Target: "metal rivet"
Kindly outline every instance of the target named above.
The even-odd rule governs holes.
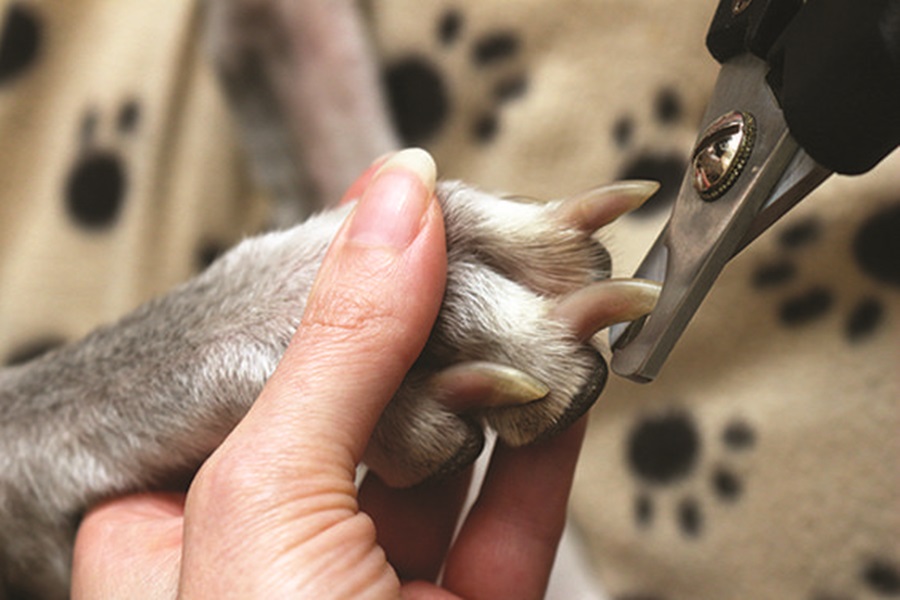
[[[732,7],[732,12],[735,16],[740,14],[749,7],[753,0],[733,0]]]
[[[694,188],[703,200],[712,201],[722,196],[736,181],[746,166],[756,138],[756,122],[751,114],[738,111],[734,111],[719,117],[704,131],[698,144],[692,155],[691,168]]]

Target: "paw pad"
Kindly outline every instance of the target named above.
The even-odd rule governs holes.
[[[725,425],[716,441],[708,448],[722,457],[710,460],[704,459],[705,441],[696,422],[689,413],[680,410],[644,418],[634,426],[627,439],[626,448],[627,465],[639,483],[639,490],[635,498],[634,519],[639,528],[647,528],[653,525],[659,512],[660,496],[665,495],[675,496],[674,519],[684,537],[695,538],[702,533],[705,521],[703,507],[696,494],[699,490],[722,503],[735,503],[744,493],[744,482],[731,465],[734,460],[754,446],[756,442],[756,432],[745,422],[735,419]]]
[[[895,257],[900,255],[900,205],[894,204],[881,209],[866,220],[853,236],[852,246],[855,263],[866,276],[874,282],[888,288],[900,288],[900,271]],[[783,290],[792,287],[801,275],[795,255],[803,249],[815,247],[824,237],[823,225],[818,219],[810,218],[796,223],[781,233],[778,242],[782,255],[761,265],[753,273],[751,283],[758,291]],[[821,321],[838,309],[839,305],[836,291],[825,285],[814,282],[787,294],[779,303],[777,314],[780,323],[789,328],[797,328]],[[885,304],[878,294],[867,294],[855,300],[843,318],[843,333],[847,342],[858,343],[867,340],[878,331],[886,316]]]
[[[432,60],[418,55],[409,55],[393,62],[386,67],[384,78],[392,113],[400,135],[406,144],[413,145],[428,142],[439,133],[455,108],[450,88],[450,79],[447,72]],[[517,67],[517,60],[521,53],[521,39],[510,31],[496,30],[479,36],[467,45],[468,66],[476,76],[490,78],[491,83],[487,97],[481,100],[482,107],[472,119],[470,126],[474,140],[479,143],[488,143],[496,137],[500,129],[500,109],[508,103],[524,95],[528,86],[527,76]],[[449,10],[443,14],[435,28],[435,38],[442,52],[453,52],[463,41],[465,30],[465,18],[459,11]]]
[[[9,82],[26,72],[36,61],[39,56],[42,42],[42,24],[37,13],[30,7],[14,1],[7,9],[0,27],[0,86]]]
[[[632,214],[636,216],[645,216],[654,215],[668,209],[678,192],[688,163],[688,155],[684,150],[662,146],[658,144],[637,146],[638,128],[635,118],[630,114],[620,116],[612,128],[613,140],[617,148],[626,153],[626,159],[618,171],[617,180],[646,179],[660,182],[661,190],[654,198]],[[684,118],[683,102],[679,94],[672,88],[663,88],[658,90],[653,103],[652,126],[664,131],[680,124]]]
[[[856,598],[900,598],[900,568],[886,559],[876,558],[863,563],[856,576],[856,587],[863,591],[864,596],[847,593],[819,592],[812,595],[810,600],[852,600]]]
[[[129,184],[128,169],[121,150],[101,146],[97,139],[100,135],[100,115],[95,111],[89,111],[82,120],[80,132],[80,156],[71,169],[65,182],[64,197],[70,217],[83,228],[92,230],[105,229],[113,224],[120,213],[128,192]],[[126,139],[136,130],[140,122],[140,106],[135,100],[124,102],[115,118],[114,129],[117,144]]]

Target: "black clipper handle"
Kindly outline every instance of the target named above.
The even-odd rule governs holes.
[[[743,1],[747,9],[737,14],[733,8],[741,2],[725,0],[720,3],[706,42],[713,56],[722,62],[741,51],[749,51],[766,60],[771,68],[767,79],[778,100],[791,133],[805,151],[819,164],[838,173],[859,174],[869,170],[900,144],[900,0],[757,0]]]

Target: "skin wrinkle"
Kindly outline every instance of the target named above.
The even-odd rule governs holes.
[[[351,476],[356,467],[348,457],[342,459],[339,455],[344,450],[338,446],[333,447],[326,441],[317,448],[304,446],[300,451],[291,450],[292,439],[274,440],[265,432],[249,431],[244,439],[252,440],[255,436],[266,435],[266,443],[259,448],[247,447],[247,443],[226,443],[222,452],[215,454],[201,470],[192,486],[192,501],[213,503],[219,510],[233,506],[242,506],[249,502],[260,507],[262,513],[268,512],[268,508],[303,504],[318,495],[334,496],[334,502],[324,502],[313,511],[341,509],[351,513],[356,512],[355,489]],[[282,486],[285,475],[295,475],[302,478],[304,486]],[[287,514],[303,512],[287,510]]]
[[[354,523],[371,531],[363,537],[371,540],[369,547],[380,552],[375,543],[374,526],[369,518],[359,511],[354,495],[356,489],[348,478],[326,474],[320,477],[311,477],[307,474],[302,477],[305,485],[289,487],[291,494],[271,493],[276,483],[243,478],[224,485],[236,487],[234,492],[222,491],[217,479],[201,479],[195,493],[199,494],[198,503],[211,502],[216,504],[215,511],[227,515],[237,512],[237,519],[225,517],[231,526],[242,533],[218,560],[226,564],[240,563],[240,557],[246,554],[249,547],[262,545],[261,552],[288,564],[299,551],[304,557],[302,562],[320,565],[308,571],[321,578],[324,565],[334,566],[346,557],[346,537],[354,537],[341,531]],[[248,504],[257,507],[250,515],[244,514],[241,519],[240,505]],[[221,462],[214,465],[212,477],[229,465]],[[206,514],[203,504],[195,508],[199,514]],[[271,536],[272,531],[290,533],[283,536]],[[316,552],[310,553],[310,547],[316,548]],[[355,537],[361,539],[358,530]]]
[[[381,332],[382,319],[392,322],[384,331],[401,331],[409,326],[410,314],[395,314],[396,308],[381,308],[382,304],[375,299],[368,301],[371,289],[379,289],[379,282],[389,282],[392,287],[402,286],[408,280],[402,274],[410,271],[409,257],[421,255],[421,245],[433,245],[433,239],[419,239],[423,234],[427,236],[443,235],[443,222],[438,205],[432,201],[426,211],[420,232],[407,248],[401,253],[381,248],[375,249],[368,247],[356,248],[343,237],[346,228],[339,234],[340,246],[340,263],[329,273],[321,273],[310,295],[314,297],[322,288],[324,297],[314,313],[308,309],[304,312],[302,323],[313,328],[308,334],[301,329],[301,340],[305,345],[305,351],[312,352],[316,351],[316,340],[325,339],[337,343],[344,341],[365,349],[370,338],[379,346],[370,350],[384,352],[385,345],[379,336],[368,334],[367,331]],[[430,272],[441,273],[446,272],[446,252],[442,253],[424,267]],[[350,290],[339,274],[346,271],[364,274],[365,285],[354,283]],[[333,327],[346,330],[353,338],[329,338],[329,330]],[[407,355],[400,358],[405,361],[418,356],[417,352],[412,356]]]
[[[311,538],[295,549],[307,554],[310,546],[323,542],[311,561],[307,560],[308,572],[313,574],[302,587],[308,593],[317,589],[328,590],[319,595],[314,595],[309,597],[335,597],[336,587],[335,582],[340,582],[339,586],[347,589],[346,593],[339,596],[350,599],[362,597],[359,593],[369,589],[384,577],[391,579],[394,587],[399,589],[399,580],[393,570],[386,566],[384,551],[377,543],[375,525],[369,516],[362,512],[358,512],[353,517],[344,519],[321,531],[316,538]],[[288,567],[297,562],[289,560],[291,549],[287,549],[280,560]],[[366,568],[362,566],[371,562],[371,567]],[[348,577],[348,573],[353,573],[355,577]]]

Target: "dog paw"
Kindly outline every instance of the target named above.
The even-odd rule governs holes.
[[[520,446],[551,436],[572,424],[588,410],[603,389],[608,369],[592,338],[600,330],[616,322],[632,320],[651,311],[658,294],[658,285],[647,281],[610,279],[611,256],[594,235],[596,230],[639,205],[657,190],[655,183],[625,182],[597,189],[569,200],[545,203],[500,198],[451,181],[437,187],[447,230],[448,274],[444,301],[427,346],[381,419],[366,454],[365,463],[389,485],[403,487],[455,472],[472,463],[483,449],[485,427],[493,429],[505,445]]]
[[[625,182],[601,188],[568,200],[547,203],[501,198],[456,182],[442,182],[437,189],[447,236],[448,269],[445,296],[427,345],[380,420],[365,456],[365,463],[390,486],[407,486],[455,472],[472,463],[483,449],[485,427],[493,429],[504,443],[513,446],[528,444],[566,428],[588,410],[603,388],[608,370],[592,339],[597,331],[613,323],[635,319],[652,309],[659,287],[646,281],[610,279],[611,256],[593,234],[600,228],[645,201],[658,187],[648,182]],[[222,432],[251,404],[288,345],[327,247],[351,209],[345,206],[316,216],[295,228],[250,239],[222,257],[188,286],[132,318],[142,323],[128,339],[152,340],[162,313],[173,338],[159,341],[164,364],[202,374],[202,396],[217,399],[215,407],[185,416],[187,446],[196,445],[198,431]],[[162,400],[169,411],[186,411],[173,400]],[[184,360],[171,361],[176,346]],[[209,348],[198,357],[195,348]],[[164,368],[154,370],[158,380]]]

